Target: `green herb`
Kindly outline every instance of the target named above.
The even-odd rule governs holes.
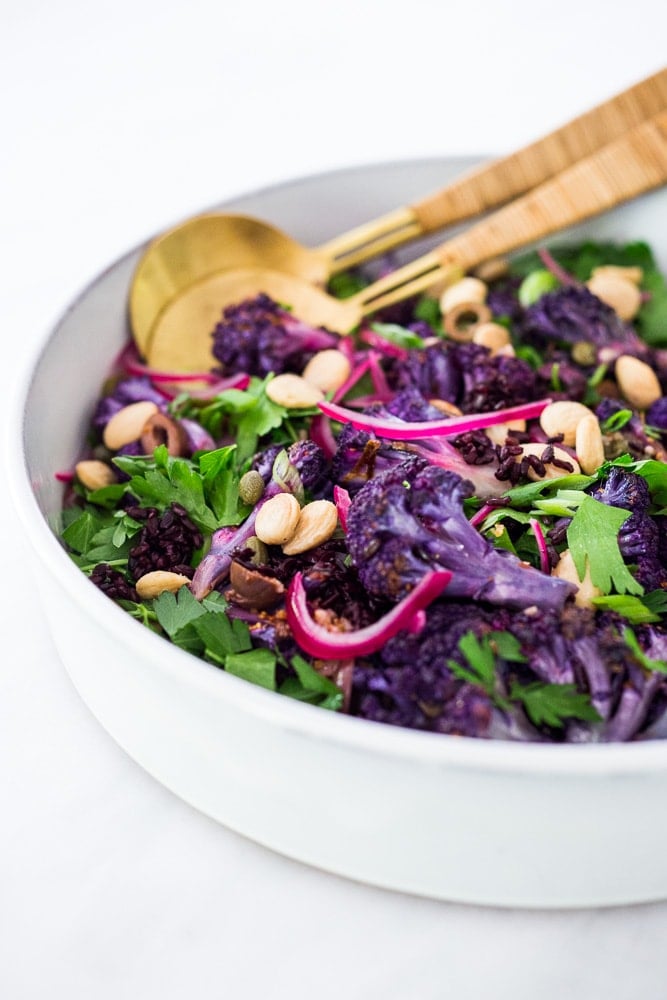
[[[358,273],[351,271],[343,271],[330,277],[328,284],[328,290],[330,294],[339,299],[346,299],[358,293],[370,283]]]
[[[203,479],[204,494],[216,517],[218,526],[236,525],[245,519],[249,509],[239,510],[239,479],[236,469],[236,446],[235,445],[202,454],[199,458],[199,469]]]
[[[567,530],[568,543],[580,580],[584,579],[588,565],[592,584],[600,589],[603,594],[608,594],[613,590],[620,594],[628,593],[642,595],[645,590],[635,579],[626,567],[618,545],[618,533],[620,528],[630,516],[630,512],[599,502],[585,495]]]
[[[415,306],[414,313],[415,319],[421,320],[429,324],[436,334],[442,334],[442,315],[438,299],[423,294],[418,300]]]
[[[67,523],[61,534],[62,539],[71,551],[73,560],[84,572],[90,573],[98,563],[108,563],[117,568],[125,568],[136,535],[141,529],[142,525],[121,510],[114,512],[86,505],[83,509],[73,507],[67,514]]]
[[[634,595],[622,594],[624,595],[609,595],[591,599],[593,604],[598,610],[614,612],[633,624],[646,624],[660,621],[660,614],[653,610],[646,602],[646,598],[641,599]]]
[[[634,633],[628,626],[623,630],[623,637],[626,644],[632,652],[636,660],[648,671],[667,674],[667,661],[659,659],[652,659],[642,650]]]
[[[561,477],[529,483],[510,489],[503,494],[503,498],[508,500],[511,506],[515,508],[531,508],[539,499],[548,498],[553,498],[558,494],[566,490],[582,491],[596,481],[597,476],[588,476],[581,474],[570,474]]]
[[[408,349],[419,349],[424,347],[424,339],[416,334],[412,331],[397,324],[391,323],[372,323],[371,328],[374,332],[378,333],[383,339],[401,348]]]
[[[611,433],[621,430],[632,418],[633,414],[632,410],[626,409],[622,409],[613,414],[602,423],[601,427],[602,433]]]
[[[667,613],[667,592],[660,590],[656,590],[642,596],[642,601],[654,614],[661,615]]]
[[[320,707],[335,711],[339,710],[343,703],[343,693],[333,681],[323,676],[310,664],[300,656],[296,654],[291,661],[291,665],[296,673],[296,677],[290,677],[285,680],[279,689],[280,693],[299,700],[318,705]]]
[[[225,670],[229,673],[270,690],[276,690],[276,657],[269,649],[259,648],[244,652],[227,654],[225,658]]]
[[[496,656],[507,662],[525,663],[518,640],[511,633],[497,631],[486,634],[480,642],[473,632],[468,632],[459,640],[458,647],[468,663],[464,666],[453,660],[449,660],[448,665],[453,674],[460,679],[481,688],[500,710],[508,711],[513,704],[520,704],[534,725],[547,725],[553,728],[562,728],[566,719],[574,718],[586,721],[600,721],[600,716],[590,702],[589,695],[578,692],[574,684],[550,684],[536,681],[526,685],[512,682],[508,698],[498,692],[498,680],[496,672]]]
[[[219,526],[218,517],[207,503],[202,475],[193,461],[170,456],[165,446],[161,445],[155,449],[153,458],[143,457],[116,456],[112,461],[130,477],[125,490],[137,497],[143,506],[151,506],[162,512],[175,503],[185,508],[193,522],[204,532],[211,533]]]
[[[562,728],[566,719],[578,719],[584,721],[601,721],[600,715],[590,702],[588,694],[578,692],[574,684],[549,684],[538,681],[524,686],[517,683],[512,684],[510,691],[510,699],[521,703],[531,721],[537,726],[544,724],[553,728]]]
[[[519,301],[524,308],[528,308],[537,301],[545,294],[553,290],[559,286],[559,282],[549,269],[539,268],[532,271],[525,277],[520,286],[518,292]]]
[[[517,357],[527,362],[534,370],[538,370],[543,365],[544,361],[543,357],[535,347],[529,344],[521,344],[516,347],[515,352]]]
[[[449,668],[456,677],[466,682],[479,687],[500,707],[507,707],[507,703],[495,690],[497,685],[495,655],[491,645],[491,638],[486,634],[480,642],[474,632],[470,631],[461,636],[457,646],[467,662],[465,666],[452,659],[448,660],[447,664]]]

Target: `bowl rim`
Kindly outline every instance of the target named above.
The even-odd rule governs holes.
[[[108,634],[126,628],[123,639],[177,682],[196,686],[202,693],[220,700],[265,722],[335,747],[370,752],[399,760],[473,771],[519,774],[588,777],[661,772],[667,770],[667,738],[630,743],[566,744],[517,742],[450,735],[414,730],[322,710],[245,681],[175,646],[130,617],[86,578],[71,560],[42,513],[30,482],[24,436],[25,412],[36,373],[50,343],[69,314],[92,293],[106,274],[145,247],[153,235],[126,251],[91,278],[21,360],[20,370],[12,383],[5,432],[5,450],[9,489],[18,517],[36,554],[71,599]],[[306,174],[239,193],[201,212],[222,211],[236,201],[298,186],[310,180],[332,180],[356,172],[367,173],[394,166],[479,161],[483,156],[435,156],[367,162]]]

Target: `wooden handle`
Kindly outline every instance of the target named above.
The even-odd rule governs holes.
[[[443,227],[481,214],[527,192],[621,136],[629,130],[667,108],[667,68],[655,74],[526,147],[512,154],[478,170],[412,206],[423,233],[433,232]]]
[[[667,110],[662,112],[535,189],[488,216],[480,222],[450,239],[425,255],[392,272],[365,288],[352,298],[363,315],[368,315],[382,308],[422,292],[440,280],[452,280],[486,260],[529,246],[543,238],[630,200],[667,182]]]
[[[445,243],[433,252],[448,270],[454,262],[466,270],[484,261],[536,242],[546,236],[599,214],[667,182],[667,110],[662,112],[535,189]]]

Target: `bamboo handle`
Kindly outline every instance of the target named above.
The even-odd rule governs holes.
[[[663,69],[620,94],[576,118],[562,127],[520,150],[478,170],[412,206],[423,233],[433,232],[445,226],[473,217],[498,206],[534,188],[605,145],[621,137],[624,133],[667,108],[667,69]]]
[[[442,279],[451,280],[486,260],[529,246],[546,236],[590,218],[667,183],[667,110],[662,112],[535,189],[442,244],[427,254],[394,271],[365,288],[350,300],[365,315],[422,292]]]
[[[662,112],[535,189],[445,243],[434,251],[441,263],[448,268],[454,260],[465,270],[491,258],[504,254],[538,241],[546,236],[599,214],[667,182],[667,110]]]
[[[490,209],[498,207],[532,189],[667,107],[667,69],[663,69],[517,152],[480,168],[411,206],[402,207],[335,237],[319,247],[318,252],[326,260],[330,275],[351,267],[426,234],[479,215]]]

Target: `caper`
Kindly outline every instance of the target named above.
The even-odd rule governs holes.
[[[262,477],[258,471],[254,470],[248,470],[242,477],[239,483],[239,494],[241,501],[252,506],[257,503],[261,497],[264,491],[264,482]]]
[[[572,358],[575,363],[582,366],[590,366],[596,363],[597,359],[597,354],[595,346],[591,343],[586,341],[580,341],[574,344],[571,353]]]

